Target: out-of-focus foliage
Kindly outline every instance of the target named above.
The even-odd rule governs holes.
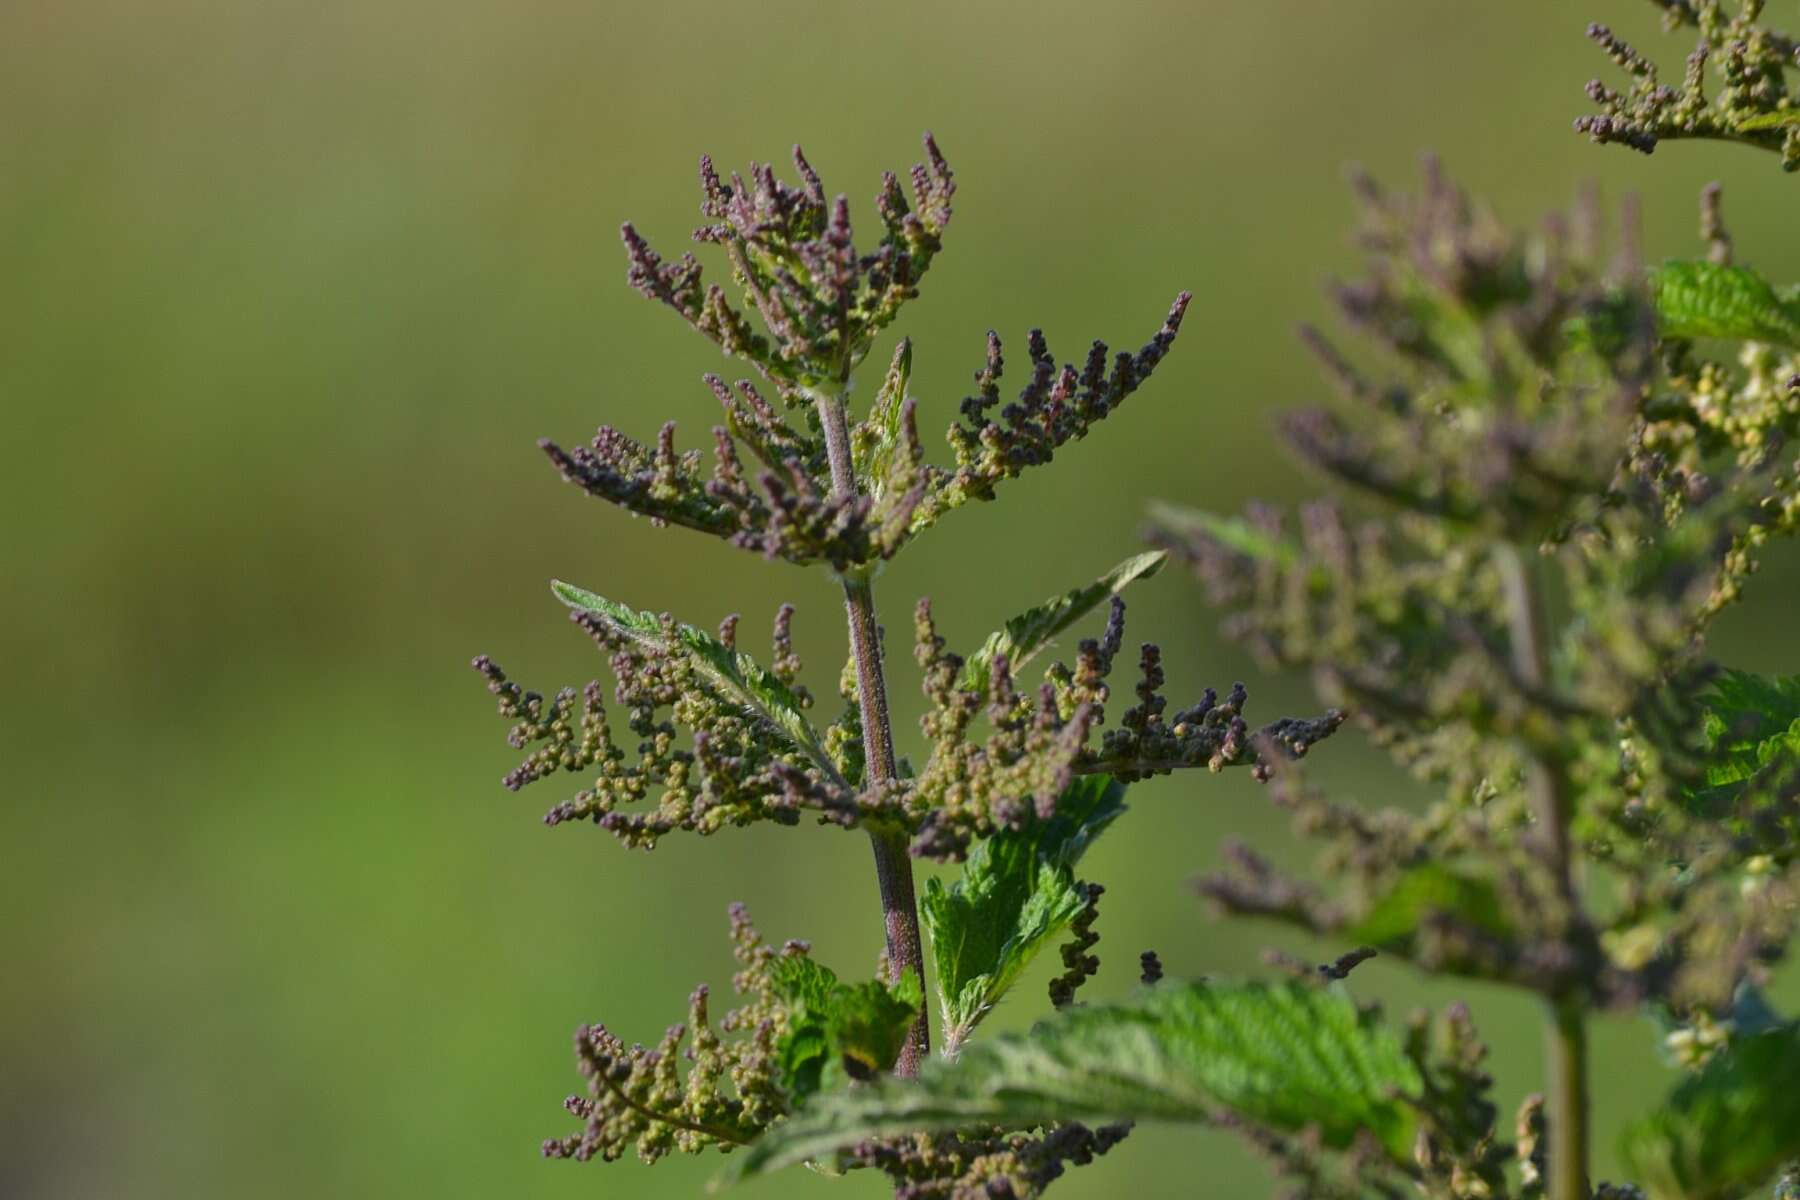
[[[1800,1068],[1800,1034],[1789,1024],[1736,1039],[1695,1074],[1681,1082],[1662,1109],[1630,1127],[1625,1133],[1625,1155],[1655,1200],[1735,1200],[1766,1184],[1784,1163],[1800,1155],[1800,1093],[1792,1084]]]
[[[1421,196],[1397,200],[1362,182],[1369,278],[1336,290],[1346,321],[1374,337],[1390,366],[1375,378],[1317,332],[1305,336],[1343,396],[1341,407],[1300,410],[1283,421],[1289,446],[1344,494],[1303,506],[1295,533],[1267,507],[1230,520],[1164,508],[1160,541],[1193,566],[1236,631],[1271,665],[1308,667],[1326,700],[1348,707],[1399,762],[1444,793],[1423,818],[1328,800],[1294,776],[1275,790],[1300,832],[1326,843],[1324,884],[1280,872],[1245,846],[1230,848],[1231,869],[1200,883],[1218,909],[1372,943],[1437,975],[1506,982],[1546,1001],[1550,1105],[1521,1117],[1521,1194],[1587,1200],[1591,1193],[1587,1014],[1651,1006],[1676,1015],[1697,1043],[1788,953],[1800,900],[1794,860],[1800,792],[1792,682],[1721,670],[1703,654],[1705,632],[1742,591],[1774,538],[1800,528],[1800,465],[1791,445],[1800,417],[1800,377],[1789,293],[1734,265],[1716,186],[1702,196],[1709,260],[1644,269],[1630,249],[1603,258],[1592,207],[1546,221],[1537,235],[1513,235],[1430,166]],[[1735,1196],[1769,1176],[1789,1153],[1780,1139],[1731,1165],[1690,1144],[1723,1127],[1708,1090],[1684,1092],[1631,1143],[1635,1166],[1659,1160],[1658,1195]],[[1741,1121],[1791,1124],[1777,1102],[1746,1084],[1731,1093]],[[1510,1195],[1486,1180],[1433,1179],[1423,1156],[1425,1194],[1454,1197]],[[1733,363],[1697,338],[1745,342]],[[1614,1184],[1601,1195],[1634,1195],[1634,1184]]]

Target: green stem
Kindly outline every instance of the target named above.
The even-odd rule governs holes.
[[[898,777],[872,585],[866,574],[847,572],[842,581],[858,694],[865,760],[864,785],[866,791],[882,790]],[[889,970],[896,980],[916,971],[923,991],[924,974],[922,944],[910,855],[903,835],[895,831],[871,829],[870,835],[883,912]],[[817,391],[813,394],[824,436],[835,496],[853,496],[857,489],[850,454],[844,395]],[[929,1018],[923,1006],[898,1057],[896,1074],[913,1076],[929,1054]]]
[[[1560,982],[1547,998],[1547,1071],[1549,1096],[1547,1166],[1548,1200],[1589,1200],[1588,1073],[1585,1019],[1581,998],[1572,982]],[[1534,818],[1541,838],[1544,860],[1564,909],[1564,919],[1570,932],[1581,927],[1581,906],[1575,883],[1571,841],[1572,805],[1565,768],[1542,751],[1531,751],[1529,782]],[[1548,686],[1548,658],[1541,598],[1516,547],[1503,543],[1493,554],[1507,609],[1514,668],[1522,683],[1535,692]]]
[[[1584,1013],[1578,999],[1563,997],[1549,1001],[1550,1019],[1547,1023],[1547,1064],[1552,1092],[1548,1126],[1547,1175],[1549,1200],[1589,1200],[1587,1165],[1589,1150],[1588,1111],[1589,1102],[1587,1044]]]

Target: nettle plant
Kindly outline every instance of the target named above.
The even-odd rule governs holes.
[[[930,463],[918,433],[910,341],[901,338],[858,420],[851,417],[852,382],[941,249],[954,191],[953,174],[930,136],[908,186],[889,173],[875,196],[881,235],[872,250],[855,246],[847,199],[832,199],[797,148],[798,187],[759,164],[727,181],[701,159],[702,225],[693,236],[723,253],[738,300],[703,278],[696,258],[662,259],[629,224],[623,229],[631,286],[673,310],[757,378],[704,377],[723,410],[709,456],[678,448],[672,422],[647,443],[606,426],[584,447],[541,446],[567,481],[636,515],[714,535],[773,560],[828,569],[843,591],[849,632],[838,714],[821,728],[791,640],[792,606],[779,609],[766,665],[739,647],[736,614],[711,633],[559,581],[552,589],[605,656],[615,681],[612,716],[598,681],[547,696],[522,689],[485,655],[475,660],[526,758],[503,781],[512,790],[562,772],[584,773],[592,783],[548,812],[547,824],[589,820],[631,847],[650,848],[669,833],[810,820],[865,831],[873,847],[886,941],[874,978],[851,982],[811,957],[806,941],[765,942],[740,905],[730,911],[739,1005],[713,1024],[705,986],[690,995],[686,1020],[649,1048],[596,1023],[576,1031],[576,1056],[588,1093],[566,1101],[582,1129],[544,1144],[548,1157],[584,1159],[747,1148],[753,1170],[795,1155],[775,1133],[887,1094],[872,1081],[943,1072],[928,1064],[934,1006],[943,1065],[989,1062],[969,1039],[1040,951],[1061,940],[1064,970],[1049,986],[1051,1005],[1066,1011],[1099,963],[1091,951],[1101,887],[1075,876],[1083,851],[1121,812],[1128,783],[1186,768],[1248,767],[1263,778],[1339,728],[1339,713],[1250,727],[1242,685],[1170,712],[1159,648],[1143,644],[1126,705],[1113,701],[1113,667],[1124,646],[1124,588],[1160,569],[1167,554],[1151,550],[1010,618],[967,657],[949,650],[924,599],[912,611],[915,660],[927,704],[919,763],[902,756],[888,708],[888,663],[872,590],[877,568],[959,506],[994,499],[1000,486],[1082,438],[1146,382],[1174,344],[1189,297],[1183,292],[1142,349],[1114,354],[1096,340],[1080,365],[1058,363],[1040,330],[1028,333],[1023,386],[1004,398],[1002,340],[990,331],[983,363],[947,434],[951,464]],[[905,1196],[1033,1196],[1065,1168],[1105,1152],[1126,1135],[1129,1104],[1116,1114],[1077,1106],[1052,1118],[926,1118],[847,1137],[802,1156],[884,1171]],[[1024,671],[1060,635],[1088,620],[1094,631],[1030,687]],[[915,894],[911,858],[961,863],[960,877]],[[1052,1052],[1059,1034],[1048,1031],[1033,1052]],[[925,1000],[928,960],[937,1004]]]
[[[815,727],[782,608],[767,668],[737,648],[735,616],[711,634],[557,583],[574,619],[608,654],[633,748],[618,745],[597,682],[544,699],[477,659],[528,757],[505,781],[513,788],[566,769],[594,779],[547,820],[589,819],[638,847],[669,832],[808,818],[868,832],[883,902],[887,946],[874,979],[846,982],[793,940],[777,948],[732,910],[740,1004],[714,1026],[705,988],[654,1048],[588,1025],[575,1038],[587,1094],[566,1101],[583,1128],[544,1146],[553,1158],[730,1150],[725,1180],[795,1165],[885,1172],[900,1199],[1026,1197],[1114,1146],[1139,1119],[1235,1130],[1272,1161],[1286,1196],[1706,1200],[1800,1191],[1800,1023],[1780,1016],[1764,993],[1800,915],[1800,681],[1731,669],[1706,656],[1707,628],[1749,585],[1766,545],[1800,525],[1800,295],[1735,262],[1716,186],[1701,197],[1702,257],[1644,266],[1628,218],[1613,250],[1592,199],[1522,235],[1429,169],[1420,196],[1401,199],[1359,180],[1368,276],[1334,291],[1361,350],[1303,331],[1340,398],[1282,419],[1283,439],[1333,490],[1291,518],[1264,506],[1233,517],[1158,506],[1148,553],[1010,620],[968,658],[948,652],[922,600],[914,618],[928,745],[916,769],[900,756],[889,719],[872,569],[946,514],[1082,436],[1145,380],[1172,344],[1187,297],[1143,350],[1060,367],[1034,332],[1026,385],[1004,404],[997,337],[948,437],[954,465],[930,465],[920,444],[904,339],[859,423],[849,419],[849,381],[939,249],[953,187],[931,140],[909,197],[891,175],[876,198],[885,233],[867,254],[798,153],[799,189],[760,167],[726,185],[703,160],[703,241],[722,248],[744,305],[625,230],[633,283],[753,368],[761,383],[707,380],[724,408],[709,475],[666,426],[652,447],[605,427],[586,449],[545,448],[566,478],[607,501],[798,564],[824,564],[842,585],[850,626],[839,717]],[[1196,887],[1217,913],[1289,926],[1324,964],[1274,951],[1271,980],[1178,982],[1147,951],[1130,999],[1082,1004],[1101,889],[1076,875],[1082,851],[1120,815],[1129,783],[1182,767],[1247,765],[1323,856],[1314,878],[1289,877],[1245,845]],[[1759,26],[1762,5],[1652,0],[1702,37],[1683,89],[1661,86],[1649,61],[1601,27],[1591,33],[1637,81],[1628,93],[1589,85],[1604,110],[1577,128],[1645,151],[1669,137],[1724,137],[1796,158],[1795,41]],[[1251,728],[1242,687],[1169,713],[1157,648],[1142,647],[1132,704],[1108,718],[1110,668],[1123,646],[1121,590],[1170,558],[1192,567],[1236,636],[1272,666],[1312,672],[1325,713]],[[1351,991],[1353,969],[1374,955],[1539,998],[1547,1035],[1543,1095],[1497,1097],[1470,1007],[1394,1020]],[[1629,1123],[1619,1149],[1626,1180],[1602,1182],[1590,1170],[1588,1028],[1602,1014],[1647,1015],[1645,1045],[1681,1074],[1664,1101]],[[1436,798],[1423,809],[1369,808],[1320,794],[1299,763],[1347,714]],[[992,1037],[978,1026],[1040,950],[1059,941],[1065,967],[1037,1026]],[[1106,605],[1105,623],[1031,693],[1018,682],[1027,661]],[[961,865],[914,905],[912,856]]]

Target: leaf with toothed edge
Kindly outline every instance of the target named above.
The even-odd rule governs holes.
[[[1399,1164],[1410,1165],[1420,1119],[1413,1103],[1425,1086],[1399,1035],[1358,1006],[1344,988],[1295,983],[1161,984],[1124,1003],[1068,1009],[1030,1029],[970,1046],[956,1062],[933,1061],[914,1080],[888,1079],[816,1099],[804,1112],[776,1126],[738,1157],[721,1184],[831,1154],[866,1137],[987,1126],[1024,1129],[1061,1121],[1155,1120],[1209,1123],[1223,1110],[1261,1126],[1291,1133],[1313,1128],[1326,1146],[1346,1149],[1366,1132]]]
[[[673,627],[675,642],[672,646],[661,617],[636,610],[564,581],[552,581],[552,589],[558,599],[571,608],[597,616],[625,638],[641,645],[682,652],[726,698],[737,701],[773,726],[833,779],[840,778],[816,731],[805,718],[800,698],[782,681],[748,655],[691,626],[677,623]]]
[[[1069,626],[1133,582],[1153,575],[1166,563],[1167,551],[1150,551],[1126,560],[1094,582],[1068,591],[1008,620],[1002,630],[990,635],[978,652],[966,664],[961,684],[966,688],[983,693],[988,687],[995,658],[1004,654],[1015,671]]]
[[[1692,810],[1717,817],[1736,813],[1747,799],[1789,780],[1800,766],[1800,676],[1766,677],[1743,671],[1725,670],[1716,678],[1702,698],[1704,710],[1704,785],[1688,789],[1684,795]]]
[[[788,1007],[788,1027],[775,1046],[784,1088],[795,1103],[803,1102],[822,1088],[871,1077],[891,1069],[923,1003],[917,975],[909,973],[899,985],[890,987],[874,980],[847,986],[828,968],[803,955],[778,957],[771,964],[774,987]]]
[[[1750,340],[1800,348],[1800,307],[1757,273],[1747,268],[1700,261],[1668,261],[1650,273],[1658,330],[1664,337]]]
[[[947,1052],[959,1046],[1013,984],[1038,953],[1081,914],[1089,900],[1073,874],[1073,866],[1098,834],[1125,811],[1123,786],[1104,774],[1076,778],[1058,800],[1055,817],[1015,830],[1003,830],[978,844],[965,862],[961,877],[947,887],[939,878],[927,879],[920,912],[930,940]]]

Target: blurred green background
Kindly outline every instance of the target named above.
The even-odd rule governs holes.
[[[694,445],[716,410],[697,377],[717,356],[626,288],[615,228],[628,216],[672,252],[695,219],[694,157],[782,160],[796,139],[867,224],[879,169],[909,165],[931,127],[960,174],[950,247],[907,316],[928,432],[947,424],[992,325],[1014,340],[1039,323],[1065,358],[1097,336],[1135,347],[1182,286],[1197,294],[1181,344],[1152,387],[1058,465],[951,519],[880,581],[889,626],[924,592],[964,648],[1017,607],[1092,575],[1132,551],[1150,497],[1221,507],[1308,489],[1267,438],[1272,411],[1322,394],[1291,326],[1326,316],[1321,280],[1356,269],[1342,169],[1355,160],[1402,186],[1427,147],[1517,223],[1567,199],[1581,179],[1644,195],[1649,254],[1692,253],[1696,189],[1720,177],[1741,254],[1781,278],[1800,278],[1794,185],[1767,155],[1670,145],[1652,159],[1591,147],[1569,131],[1586,78],[1611,70],[1581,26],[1605,18],[1677,64],[1689,44],[1652,34],[1649,6],[1617,0],[938,3],[585,4],[561,0],[13,0],[0,21],[0,392],[5,412],[4,805],[0,807],[0,1196],[697,1196],[713,1162],[579,1166],[539,1161],[538,1140],[569,1130],[570,1030],[591,1019],[650,1041],[679,1014],[694,981],[728,979],[725,904],[743,898],[770,937],[807,936],[843,971],[872,965],[880,930],[865,841],[830,829],[736,831],[631,854],[588,825],[547,831],[537,821],[564,785],[503,793],[504,726],[466,660],[487,650],[532,687],[582,681],[602,668],[544,588],[553,574],[707,625],[738,609],[759,636],[777,603],[795,601],[817,691],[829,693],[841,652],[841,611],[829,581],[595,505],[560,483],[531,444],[541,434],[573,442],[604,420],[644,435],[674,415]],[[1278,930],[1212,924],[1185,884],[1233,834],[1306,861],[1244,774],[1147,784],[1086,872],[1108,886],[1095,997],[1126,992],[1146,946],[1182,974],[1248,972],[1265,944],[1313,952]],[[1266,1195],[1264,1168],[1223,1136],[1158,1128],[1062,1185],[1064,1197]],[[1172,572],[1133,593],[1133,634],[1165,643],[1176,696],[1245,677],[1256,716],[1310,704],[1303,679],[1268,679],[1218,635],[1193,586]],[[1396,1010],[1465,995],[1475,1002],[1508,1105],[1538,1081],[1538,1034],[1530,1004],[1375,964],[1357,979]],[[1664,1083],[1646,1025],[1626,1019],[1600,1027],[1599,1146]],[[1716,648],[1766,670],[1800,668],[1787,591],[1796,576],[1780,566],[1722,628]],[[1322,782],[1371,803],[1413,799],[1410,784],[1348,736],[1315,761]],[[801,1173],[747,1188],[746,1196],[879,1196],[874,1178],[827,1182]],[[914,731],[916,685],[904,655],[893,672],[903,734]]]

